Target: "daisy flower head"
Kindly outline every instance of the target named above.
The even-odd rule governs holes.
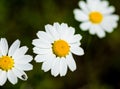
[[[38,54],[37,55],[35,58],[35,61],[38,62],[43,62],[42,66],[42,70],[44,70],[44,72],[51,70],[51,74],[56,77],[57,76],[60,74],[60,76],[65,76],[67,72],[68,66],[71,71],[77,70],[76,69],[76,64],[72,55],[72,53],[78,55],[83,55],[84,53],[83,49],[79,46],[81,45],[80,41],[82,38],[83,37],[79,34],[76,34],[75,36],[75,29],[72,27],[68,27],[68,25],[64,23],[61,24],[57,23],[52,24],[54,25],[49,25],[49,24],[45,26],[45,32],[43,31],[38,31],[37,35],[38,37],[38,39],[34,39],[32,43],[35,47],[33,49],[34,53]]]
[[[93,35],[95,34],[100,38],[106,37],[104,36],[106,35],[105,32],[111,33],[117,26],[118,25],[117,22],[119,20],[119,16],[112,13],[115,12],[115,8],[113,6],[109,6],[109,2],[104,0],[87,0],[86,2],[82,1],[79,1],[78,6],[79,4],[80,9],[76,9],[72,12],[74,12],[75,19],[80,22],[81,22],[80,26],[78,26],[82,29],[81,30],[85,31],[89,30],[89,33]]]
[[[6,39],[5,38],[1,38],[0,41],[0,86],[4,85],[7,80],[8,79],[13,85],[17,83],[18,82],[18,78],[20,78],[22,80],[27,80],[28,77],[27,76],[25,72],[23,71],[27,71],[32,70],[33,67],[32,66],[29,62],[31,62],[32,58],[33,57],[29,55],[25,55],[26,51],[27,53],[28,48],[26,46],[20,47],[20,42],[21,41],[17,40],[11,45],[9,49],[8,48],[8,43]]]

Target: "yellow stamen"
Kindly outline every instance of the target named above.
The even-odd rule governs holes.
[[[14,66],[14,61],[11,57],[7,56],[2,56],[0,59],[0,69],[4,70],[5,71],[11,70]]]
[[[101,23],[103,19],[103,15],[99,12],[91,12],[89,15],[89,19],[92,23],[97,24]]]
[[[63,40],[58,40],[53,43],[53,48],[52,46],[54,54],[59,57],[64,57],[69,53],[70,49],[70,48],[67,42]]]

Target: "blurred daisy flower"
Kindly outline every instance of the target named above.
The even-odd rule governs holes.
[[[5,38],[1,38],[0,43],[0,84],[1,86],[4,85],[7,80],[8,79],[12,84],[16,84],[18,81],[17,77],[21,79],[22,80],[27,80],[28,77],[27,76],[25,72],[23,71],[28,71],[33,69],[33,66],[28,62],[31,62],[32,58],[30,55],[25,55],[26,51],[27,53],[28,48],[26,46],[20,47],[20,41],[18,40],[16,40],[10,47],[8,51],[8,44],[6,39]]]
[[[33,49],[34,53],[39,54],[35,57],[35,61],[38,62],[43,62],[42,67],[42,71],[43,69],[45,73],[51,69],[51,74],[56,77],[57,76],[60,74],[60,76],[65,76],[67,72],[68,66],[71,71],[75,71],[76,69],[76,64],[72,55],[72,53],[78,55],[83,55],[84,53],[83,49],[80,47],[78,46],[82,45],[80,43],[80,39],[81,41],[82,37],[80,34],[76,34],[75,36],[75,29],[71,27],[68,27],[68,25],[64,23],[60,24],[58,23],[54,23],[54,25],[46,25],[45,27],[45,31],[47,32],[41,31],[40,31],[37,33],[38,39],[34,39],[32,43],[35,47]]]
[[[81,1],[77,4],[79,4],[80,9],[76,9],[73,11],[75,16],[75,19],[80,22],[83,22],[80,25],[81,30],[85,31],[89,30],[89,33],[93,35],[95,34],[100,38],[106,37],[105,36],[105,31],[109,33],[111,33],[112,32],[114,28],[116,28],[118,24],[117,23],[118,19],[119,21],[119,16],[111,13],[115,12],[115,8],[113,6],[109,6],[109,2],[108,1],[96,0],[87,0],[86,4],[84,1]]]

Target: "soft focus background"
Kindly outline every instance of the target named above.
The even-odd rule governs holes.
[[[28,76],[29,77],[27,81],[23,81],[19,79],[19,82],[15,85],[13,85],[7,81],[7,82],[4,86],[0,87],[0,89],[120,89],[120,22],[118,22],[119,26],[115,29],[113,33],[109,34],[107,33],[106,37],[102,39],[100,39],[96,36],[92,36],[87,32],[82,32],[79,28],[79,22],[75,21],[73,13],[73,9],[78,7],[78,1],[80,0],[0,0],[0,38],[3,37],[7,38],[9,45],[15,40],[17,39],[21,40],[21,44],[24,45],[28,46],[29,48],[28,54],[35,56],[36,55],[31,52],[33,47],[31,43],[33,39],[37,38],[36,33],[40,30],[45,30],[44,27],[47,24],[52,24],[55,22],[63,23],[68,23],[69,26],[75,27],[76,31],[76,33],[80,33],[83,37],[82,42],[81,40],[82,45],[80,45],[84,48],[85,52],[85,55],[80,57],[74,55],[75,60],[77,64],[77,70],[74,72],[68,71],[67,75],[64,77],[56,77],[56,78],[50,75],[50,71],[46,73],[44,73],[41,69],[41,64],[43,63],[35,63],[33,60],[32,63],[34,65],[34,69],[32,71],[26,72]],[[116,7],[116,14],[120,15],[120,0],[109,0],[110,4]]]

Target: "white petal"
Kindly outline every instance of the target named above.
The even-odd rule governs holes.
[[[65,76],[67,72],[67,64],[65,60],[67,59],[63,58],[61,59],[60,60],[60,76]]]
[[[114,14],[112,15],[108,15],[104,18],[108,20],[109,18],[111,21],[115,20],[113,21],[118,21],[119,20],[119,16]]]
[[[105,9],[107,10],[104,10],[103,14],[113,14],[111,13],[115,12],[115,7],[114,6],[110,6]]]
[[[99,38],[101,38],[105,37],[105,33],[103,29],[99,26],[98,25],[96,33]]]
[[[71,50],[72,53],[80,56],[80,55],[84,55],[84,50],[80,47],[77,46],[75,47],[72,46],[70,50]]]
[[[60,61],[61,59],[60,58],[56,58],[53,62],[52,69],[51,68],[51,73],[54,77],[58,76],[58,75],[60,72]]]
[[[38,31],[37,35],[39,38],[44,40],[45,42],[50,43],[51,43],[52,39],[51,41],[50,38],[49,34],[45,33],[47,32],[42,31]],[[49,39],[48,40],[48,38],[49,38]]]
[[[54,26],[50,25],[46,25],[45,28],[46,32],[50,34],[51,37],[55,40],[59,39],[59,35]]]
[[[27,80],[28,78],[25,72],[16,68],[14,68],[12,69],[15,75],[22,80]]]
[[[41,48],[50,48],[51,46],[51,44],[50,43],[46,43],[45,41],[38,39],[34,39],[32,42],[33,45]],[[49,38],[48,37],[48,39],[49,39]]]
[[[52,66],[52,64],[54,59],[50,59],[52,58],[49,59],[44,62],[43,61],[42,67],[42,71],[43,69],[45,73],[46,72],[50,70]]]
[[[80,26],[81,30],[86,31],[90,28],[91,24],[91,23],[87,21],[88,22],[84,22],[80,24]]]
[[[49,59],[51,59],[55,58],[55,55],[51,54],[45,54],[43,55],[38,55],[35,57],[35,61],[38,62],[43,62]]]
[[[68,33],[68,29],[69,29],[67,24],[63,23],[60,25],[58,25],[60,26],[56,28],[56,30],[59,34],[59,39],[61,39],[65,38]],[[65,37],[64,38],[64,36],[65,36]]]
[[[14,74],[12,70],[9,70],[7,74],[8,79],[12,84],[16,84],[18,80],[17,81],[17,76]]]
[[[88,17],[84,12],[79,9],[76,9],[72,12],[74,12],[75,18],[77,21],[88,21],[89,18]]]
[[[71,36],[75,34],[75,28],[71,27],[70,26],[68,31],[69,35],[71,35]]]
[[[65,60],[68,66],[71,71],[75,71],[76,69],[76,64],[71,53],[69,53],[71,54],[67,56],[66,60]]]
[[[112,15],[104,17],[104,19],[102,23],[101,22],[101,27],[106,31],[110,33],[115,29],[113,28],[116,28],[118,24],[117,22],[119,19],[120,18],[116,15]]]
[[[89,33],[93,35],[95,34],[97,29],[97,25],[92,24],[89,30]]]
[[[79,34],[74,35],[70,40],[69,38],[69,43],[74,43],[79,42],[82,38],[83,37]]]
[[[47,54],[52,52],[52,50],[51,49],[47,49],[43,48],[34,47],[33,50],[34,53],[39,54]]]
[[[68,42],[70,42],[70,41],[74,35],[75,33],[75,28],[71,27],[70,27],[65,31],[68,31],[64,33],[62,38]]]
[[[95,11],[99,9],[100,7],[101,9],[100,5],[100,1],[98,0],[87,0],[88,7],[90,11]]]
[[[22,64],[27,64],[27,63],[32,61],[33,57],[32,59],[32,56],[28,55],[25,55],[14,59],[15,61],[15,63]]]
[[[2,55],[2,53],[0,49],[0,58]]]
[[[79,3],[78,4],[81,9],[87,14],[89,13],[89,11],[87,5],[84,1],[79,1]]]
[[[38,62],[45,62],[43,61],[47,60],[48,56],[47,58],[47,55],[38,55],[35,57],[35,61]]]
[[[6,71],[2,71],[0,75],[0,86],[4,85],[7,80],[7,75]]]
[[[13,56],[14,59],[24,55],[27,51],[28,49],[28,47],[24,46],[22,47],[21,47],[15,51],[14,55]]]
[[[10,47],[8,54],[10,56],[12,56],[19,47],[20,46],[20,42],[21,41],[17,40],[14,42],[13,43]]]
[[[30,63],[24,64],[17,64],[16,62],[15,66],[16,68],[21,70],[28,71],[33,69],[33,67]]]
[[[8,44],[6,38],[1,38],[1,42],[0,40],[1,44],[0,42],[0,47],[2,54],[3,55],[5,55],[3,56],[7,55],[8,49]]]
[[[101,26],[104,30],[110,33],[113,32],[114,29],[112,29],[114,28],[110,26],[113,24],[109,23],[102,23]]]
[[[107,8],[109,4],[109,2],[107,1],[102,1],[101,3],[102,7]]]
[[[70,44],[70,47],[74,47],[79,46],[82,44],[79,42],[74,43]]]

